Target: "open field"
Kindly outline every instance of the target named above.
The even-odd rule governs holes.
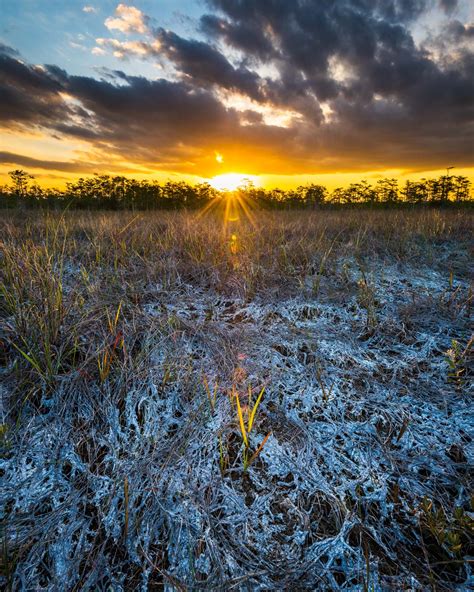
[[[472,583],[472,482],[468,471],[473,459],[471,338],[473,213],[424,209],[408,211],[253,212],[254,224],[244,217],[224,225],[220,213],[79,213],[3,212],[0,219],[1,490],[3,583],[15,590],[234,590],[251,591],[284,590],[467,590]]]

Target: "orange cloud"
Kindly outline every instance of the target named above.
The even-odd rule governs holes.
[[[117,30],[123,33],[130,33],[134,32],[139,33],[145,33],[148,31],[148,27],[146,23],[146,17],[140,10],[135,7],[126,5],[121,3],[117,7],[115,12],[117,17],[108,17],[103,24],[110,30]]]

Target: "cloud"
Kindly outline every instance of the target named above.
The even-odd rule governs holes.
[[[396,143],[400,135],[397,128],[400,124],[415,125],[421,121],[435,128],[440,118],[456,116],[467,124],[472,122],[472,111],[464,98],[473,97],[472,54],[462,54],[452,61],[449,68],[435,61],[415,44],[408,25],[429,8],[430,4],[422,0],[341,0],[337,3],[309,0],[287,3],[271,0],[264,4],[247,1],[209,0],[209,4],[219,15],[203,15],[200,26],[210,37],[221,41],[244,53],[249,63],[273,63],[280,74],[273,82],[266,81],[266,98],[300,111],[307,118],[316,117],[316,109],[308,109],[314,96],[319,103],[327,103],[333,113],[333,124],[321,127],[321,135],[335,134],[338,127],[361,128],[361,133],[368,134],[358,123],[369,121],[385,130],[392,125],[392,140]],[[341,79],[335,73],[333,64],[343,64],[348,75]]]
[[[214,47],[201,41],[185,39],[170,31],[159,29],[156,33],[160,53],[168,58],[176,67],[179,72],[192,79],[192,81],[201,86],[205,86],[209,84],[214,84],[226,89],[232,89],[243,93],[253,98],[258,98],[260,94],[259,87],[259,76],[255,73],[242,66],[235,68],[227,58]]]
[[[458,43],[464,41],[474,41],[474,24],[464,24],[457,20],[453,20],[448,23],[447,28],[445,35],[451,40]]]
[[[84,7],[83,5],[82,11],[85,13],[97,13],[98,11],[99,10],[91,5],[85,5]]]
[[[65,104],[61,95],[62,85],[54,75],[48,73],[46,68],[27,64],[20,60],[18,54],[10,48],[0,48],[0,94],[2,98],[0,105],[0,123],[8,127],[14,127],[20,124],[48,125],[60,108],[66,116],[72,115],[69,107]]]
[[[96,170],[101,170],[96,168],[93,164],[74,161],[59,161],[43,160],[29,157],[22,155],[9,152],[0,152],[0,164],[32,168],[38,168],[48,170],[53,170],[66,172],[87,173],[92,173]]]
[[[121,163],[117,164],[112,164],[106,161],[92,161],[88,162],[83,160],[62,161],[38,159],[15,153],[0,151],[0,164],[5,165],[52,171],[59,171],[65,173],[90,174],[107,172],[112,173],[143,173],[143,170],[132,166],[125,166]]]
[[[441,7],[447,14],[451,14],[458,6],[458,0],[439,0],[439,3]]]
[[[143,34],[148,31],[148,27],[147,23],[148,19],[138,8],[120,3],[115,10],[116,17],[108,17],[105,21],[105,26],[110,30],[117,30],[123,33],[139,33]]]
[[[11,47],[0,42],[0,57],[2,56],[6,56],[11,57],[20,58],[20,53],[15,49]]]
[[[270,40],[263,35],[257,26],[250,22],[240,23],[237,27],[231,22],[225,19],[212,15],[207,14],[202,16],[200,22],[201,30],[211,38],[222,38],[228,46],[232,46],[244,52],[248,52],[252,55],[255,55],[261,59],[277,55]]]
[[[230,90],[235,90],[256,99],[261,97],[259,86],[259,76],[244,66],[234,67],[224,55],[210,44],[201,41],[185,39],[171,31],[160,28],[154,32],[154,38],[150,40],[123,41],[112,38],[97,38],[96,42],[100,53],[96,50],[96,55],[102,55],[106,49],[111,50],[114,56],[119,59],[127,59],[131,57],[139,57],[145,59],[156,59],[161,60],[165,58],[175,66],[178,75],[189,79],[198,86],[205,87],[211,84]]]
[[[143,41],[122,41],[111,38],[98,38],[96,41],[98,47],[96,48],[96,55],[102,55],[106,53],[105,48],[110,49],[115,57],[119,59],[126,59],[133,56],[137,56],[142,58],[160,54],[159,53],[160,45],[158,41],[149,42]]]
[[[110,73],[110,80],[98,80],[89,77],[73,76],[54,66],[36,67],[22,62],[4,53],[0,58],[0,90],[2,97],[0,112],[0,123],[3,127],[23,131],[34,128],[89,141],[92,148],[142,163],[175,163],[180,166],[201,150],[208,141],[224,141],[238,129],[239,123],[237,114],[225,108],[210,91],[197,89],[184,82],[173,82],[165,80],[148,80],[142,77],[130,77],[121,72]]]

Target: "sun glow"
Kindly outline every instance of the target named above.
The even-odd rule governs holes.
[[[214,188],[220,191],[236,191],[240,187],[247,185],[250,182],[255,185],[259,185],[258,177],[252,175],[248,175],[237,173],[229,173],[218,175],[209,180],[209,184]]]
[[[256,227],[256,221],[254,217],[253,212],[257,206],[257,202],[252,199],[249,195],[238,189],[248,187],[250,183],[260,187],[260,181],[257,176],[234,173],[229,173],[216,176],[211,179],[205,179],[206,182],[222,193],[211,200],[198,212],[198,218],[213,212],[222,216],[223,228],[224,233],[228,233],[229,225],[233,228],[243,219],[249,221],[252,226]],[[234,231],[231,236],[231,251],[237,249],[236,245],[237,235]]]

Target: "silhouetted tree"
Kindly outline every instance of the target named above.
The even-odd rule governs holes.
[[[324,203],[327,197],[327,190],[324,186],[315,184],[311,184],[304,186],[299,186],[296,190],[295,194],[297,201],[305,205],[313,207]]]
[[[393,178],[387,178],[381,179],[376,183],[376,192],[378,201],[388,203],[393,203],[397,201],[399,196],[398,191],[398,181]]]
[[[468,178],[464,176],[451,176],[452,182],[452,191],[453,197],[456,202],[465,201],[469,199],[470,189],[471,184]]]
[[[423,180],[416,182],[407,181],[404,187],[401,192],[402,197],[406,202],[418,204],[424,203],[428,201],[429,195],[429,189],[427,185],[426,180]]]
[[[18,196],[23,197],[26,195],[28,188],[28,184],[30,180],[35,179],[32,175],[21,169],[16,169],[8,173],[13,183],[14,191]]]

